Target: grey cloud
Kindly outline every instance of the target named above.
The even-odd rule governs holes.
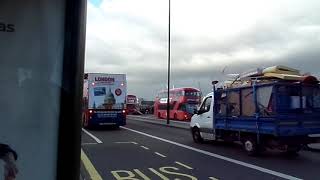
[[[320,76],[319,70],[320,64],[320,43],[319,30],[312,30],[310,33],[306,32],[300,32],[301,28],[320,25],[320,15],[312,7],[310,11],[301,11],[309,14],[294,14],[289,16],[274,18],[274,19],[258,22],[248,30],[233,36],[227,37],[222,41],[216,41],[212,38],[207,38],[203,35],[196,39],[183,36],[179,34],[172,34],[172,80],[171,84],[177,87],[189,86],[200,87],[204,94],[211,91],[211,80],[218,80],[223,81],[229,78],[221,73],[222,69],[227,66],[226,73],[239,73],[257,67],[265,67],[275,65],[285,65]],[[127,23],[129,28],[135,26],[145,29],[145,31],[141,33],[152,42],[159,45],[162,49],[155,52],[146,48],[141,46],[141,42],[126,44],[117,44],[117,46],[99,39],[94,39],[89,36],[87,50],[87,55],[88,67],[94,68],[99,66],[103,66],[100,70],[111,72],[127,73],[129,93],[152,100],[158,91],[165,88],[167,83],[167,36],[166,28],[160,28],[156,25],[147,21],[119,14],[112,17]],[[233,61],[222,61],[218,59],[210,59],[213,52],[232,57],[232,54],[246,48],[253,48],[256,52],[271,51],[277,55],[274,57],[261,57],[247,61],[241,57],[238,59],[230,59]],[[133,58],[122,56],[120,48],[126,47],[141,54],[137,57]],[[191,64],[197,54],[207,58],[208,63],[204,65]]]

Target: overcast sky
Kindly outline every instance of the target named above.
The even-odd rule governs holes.
[[[264,67],[274,65],[285,65],[299,69],[304,72],[310,72],[319,77],[320,55],[320,15],[319,10],[320,0],[244,0],[240,1],[234,0],[171,0],[171,32],[172,42],[171,71],[172,79],[171,84],[177,87],[193,86],[201,89],[206,94],[211,90],[211,80],[218,80],[222,81],[228,79],[220,72],[226,67],[226,73],[238,73],[256,67]],[[119,73],[127,73],[128,93],[151,100],[159,90],[166,88],[167,80],[168,4],[168,0],[92,0],[88,2],[87,19],[86,57],[85,72]]]

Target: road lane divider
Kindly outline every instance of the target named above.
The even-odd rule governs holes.
[[[149,150],[149,148],[144,146],[139,146],[142,148],[146,150]]]
[[[214,177],[209,177],[210,180],[220,180]]]
[[[104,143],[98,138],[83,128],[82,127],[82,131],[83,131],[92,138],[99,144],[100,144]]]
[[[81,148],[81,161],[82,161],[85,168],[89,174],[91,179],[92,180],[102,180],[102,178],[93,165],[87,156]]]
[[[113,143],[120,144],[133,144],[137,145],[139,143],[133,142],[115,142]]]
[[[166,156],[158,152],[155,152],[156,155],[157,153],[157,155],[162,157],[165,158],[166,158]]]
[[[301,180],[303,179],[299,178],[289,175],[279,172],[265,168],[255,165],[237,160],[227,157],[217,154],[199,149],[189,146],[176,142],[159,137],[149,134],[139,131],[129,128],[121,126],[121,128],[129,131],[133,132],[152,138],[165,142],[193,151],[203,154],[219,159],[236,164],[242,166],[256,170],[264,173],[269,174],[282,178],[290,180]]]
[[[180,162],[176,161],[175,162],[175,163],[187,169],[192,170],[193,168]]]

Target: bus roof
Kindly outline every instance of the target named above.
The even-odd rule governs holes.
[[[189,90],[193,91],[197,91],[200,92],[200,90],[196,88],[190,87],[181,87],[179,88],[175,88],[168,90],[171,92],[176,91],[174,92],[179,91],[186,91],[184,90],[191,91]],[[167,90],[162,90],[159,92],[167,92]]]

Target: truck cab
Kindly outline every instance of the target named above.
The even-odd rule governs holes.
[[[194,113],[194,114],[191,119],[190,126],[193,138],[195,142],[201,142],[205,139],[213,140],[215,139],[214,134],[214,129],[213,124],[214,126],[213,120],[214,122],[213,114],[214,116],[213,109],[214,104],[213,99],[213,92],[211,92],[204,97],[199,107]]]

